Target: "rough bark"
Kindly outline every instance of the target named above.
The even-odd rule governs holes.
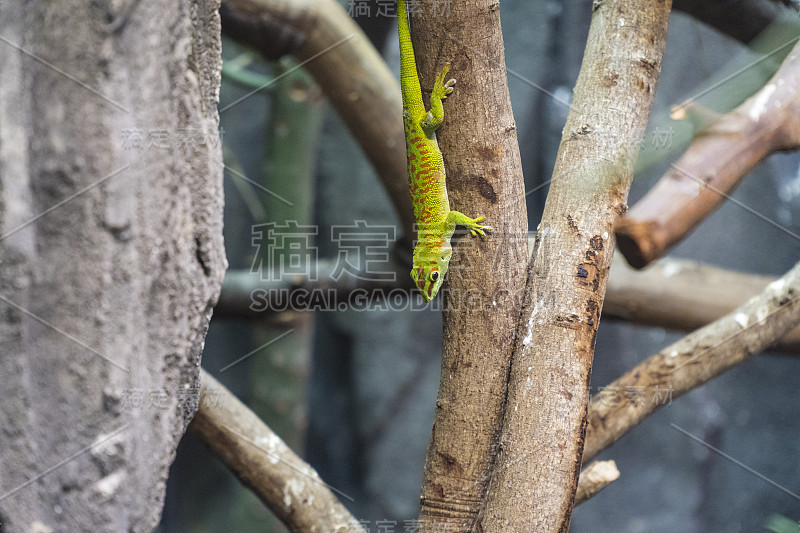
[[[797,44],[776,73],[762,89],[738,107],[715,122],[697,138],[683,155],[647,194],[631,208],[630,212],[619,223],[616,232],[620,250],[632,267],[641,268],[663,255],[724,203],[733,191],[755,165],[774,152],[797,149],[800,145],[800,129],[797,118],[800,108],[800,44]],[[796,238],[795,233],[780,227]]]
[[[450,63],[450,75],[458,80],[454,93],[445,101],[445,121],[437,135],[444,157],[451,208],[474,216],[483,215],[495,231],[486,239],[457,238],[444,290],[444,340],[440,383],[433,427],[426,460],[421,495],[420,531],[468,531],[475,519],[485,491],[501,417],[507,372],[519,310],[517,303],[524,284],[527,253],[527,230],[522,173],[515,126],[509,99],[498,4],[490,0],[474,0],[450,4],[450,11],[434,13],[436,2],[418,3],[419,8],[410,23],[423,94],[429,94],[435,77],[445,63]]]
[[[399,83],[368,38],[335,0],[227,0],[223,6],[223,29],[227,35],[254,47],[267,57],[274,58],[290,53],[312,74],[375,168],[395,208],[407,238],[412,234],[413,212],[407,186],[404,134],[401,117],[402,106]]]
[[[602,393],[594,398],[591,405],[584,457],[585,462],[590,460],[651,414],[667,403],[734,367],[755,353],[767,347],[782,335],[800,322],[800,263],[785,275],[771,284],[760,294],[752,298],[731,313],[701,329],[696,331],[644,361],[607,386]]]
[[[356,533],[365,531],[332,492],[336,489],[325,484],[314,469],[299,457],[268,427],[250,410],[209,374],[202,371],[199,409],[190,426],[195,436],[205,443],[217,457],[275,513],[292,532],[303,533]]]
[[[214,1],[167,3],[130,2],[127,8],[74,0],[59,2],[0,3],[0,299],[0,517],[0,531],[113,531],[150,532],[159,519],[167,474],[176,447],[196,407],[189,392],[198,384],[199,360],[205,332],[225,268],[222,240],[222,179],[217,116],[220,58],[219,22]]]
[[[529,270],[523,314],[513,356],[499,451],[486,502],[475,530],[489,532],[554,532],[567,530],[581,464],[593,351],[614,246],[613,225],[625,209],[635,158],[647,121],[661,67],[671,1],[604,0],[595,3],[585,55],[556,161],[553,177]]]

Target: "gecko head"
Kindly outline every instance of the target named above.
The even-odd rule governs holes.
[[[414,265],[411,271],[411,276],[415,284],[420,291],[424,301],[428,302],[434,299],[444,281],[452,252],[446,251],[432,260],[415,261]]]

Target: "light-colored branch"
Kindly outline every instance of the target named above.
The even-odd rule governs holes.
[[[759,295],[751,299],[733,312],[701,329],[694,332],[649,358],[614,381],[592,400],[589,412],[589,422],[583,460],[589,461],[652,413],[674,399],[718,376],[774,342],[800,321],[800,262],[785,275],[772,283]]]
[[[603,316],[623,319],[635,323],[687,331],[698,329],[729,313],[752,297],[762,292],[776,277],[742,273],[719,268],[689,260],[666,258],[655,262],[643,270],[635,270],[629,267],[622,258],[616,257],[609,278]],[[800,353],[800,326],[790,330],[771,348],[790,353]]]
[[[333,493],[336,489],[325,484],[314,469],[300,458],[251,411],[224,387],[206,372],[201,370],[201,385],[198,410],[190,426],[195,436],[205,443],[218,458],[276,514],[292,532],[302,533],[313,532],[328,533],[332,532],[365,533],[360,524],[339,501]]]
[[[593,462],[583,469],[580,476],[575,496],[575,505],[578,505],[593,497],[609,484],[619,478],[620,474],[613,460]]]
[[[292,55],[311,73],[374,167],[395,208],[406,237],[412,236],[413,212],[407,186],[404,135],[401,116],[402,107],[399,83],[369,40],[336,0],[225,0],[222,11],[223,32],[240,42],[250,45],[267,57],[273,58],[286,54]]]
[[[797,149],[800,145],[800,123],[796,120],[800,110],[800,43],[797,43],[779,70],[762,89],[738,107],[715,122],[698,137],[684,154],[646,195],[632,207],[628,214],[620,221],[616,229],[619,248],[629,263],[636,268],[641,268],[664,254],[720,206],[755,165],[774,152]],[[796,42],[796,38],[785,44],[789,46]]]
[[[597,329],[614,247],[613,228],[618,216],[624,212],[636,155],[645,129],[660,71],[671,5],[671,1],[596,0],[585,55],[564,130],[528,276],[522,320],[517,332],[498,454],[486,501],[475,530],[490,533],[540,532],[551,533],[568,530],[581,463],[588,397],[588,388]]]

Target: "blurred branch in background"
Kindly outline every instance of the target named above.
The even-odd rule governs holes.
[[[315,168],[325,104],[321,91],[311,76],[290,58],[283,58],[276,64],[269,105],[270,112],[265,141],[266,162],[263,173],[255,181],[264,185],[255,191],[262,202],[272,198],[264,223],[254,227],[251,239],[260,240],[255,264],[267,268],[287,265],[309,246],[314,222],[313,205],[316,187]],[[314,314],[286,312],[279,315],[262,315],[253,332],[253,345],[260,353],[251,362],[250,386],[252,391],[249,402],[251,409],[277,432],[288,445],[299,453],[304,447],[307,423],[307,393],[314,320]]]
[[[247,69],[247,66],[254,62],[256,58],[255,54],[249,51],[245,51],[234,58],[223,62],[222,69],[222,76],[225,81],[230,81],[247,89],[268,91],[275,78]]]
[[[246,406],[206,372],[201,369],[201,384],[198,410],[189,428],[237,477],[259,497],[292,532],[303,533],[310,531],[339,532],[364,532],[363,528],[334,495],[335,489],[322,481],[316,471],[296,454]]]
[[[591,403],[583,459],[589,461],[655,411],[672,400],[720,375],[771,344],[800,322],[800,262],[784,276],[768,285],[764,291],[724,317],[692,333],[644,361],[608,385]],[[630,394],[639,394],[632,402]]]
[[[616,257],[610,274],[603,314],[604,318],[616,318],[638,324],[687,331],[692,331],[708,324],[731,312],[750,298],[762,292],[775,277],[736,272],[688,260],[666,258],[655,262],[646,269],[636,270],[629,267],[621,257]],[[794,354],[800,353],[800,325],[790,330],[779,339],[772,349]]]
[[[656,112],[650,119],[653,141],[642,145],[636,164],[636,176],[659,162],[676,157],[719,116],[732,110],[762,88],[770,77],[776,73],[792,48],[792,44],[800,33],[800,18],[796,15],[785,15],[786,9],[780,8],[784,14],[776,18],[737,55],[682,98],[681,103],[668,112]],[[690,2],[695,6],[722,5],[733,4],[746,12],[750,9],[750,2],[737,2],[717,1],[700,3]],[[762,0],[751,4],[761,6],[770,4]],[[745,26],[749,19],[738,19]],[[727,18],[728,14],[719,13]]]
[[[400,118],[402,107],[399,84],[377,51],[361,30],[335,0],[309,0],[299,3],[264,0],[226,0],[221,7],[223,33],[240,42],[251,46],[269,59],[291,54],[314,77],[376,170],[393,204],[407,239],[412,233],[413,213],[407,188],[404,135]]]
[[[640,268],[662,256],[728,199],[730,194],[754,166],[774,152],[794,150],[800,147],[800,129],[797,118],[800,113],[800,45],[795,45],[791,53],[778,71],[761,90],[736,109],[719,118],[697,137],[685,153],[644,197],[634,205],[616,228],[619,249],[631,265]],[[799,236],[773,222],[771,223],[800,241]],[[795,36],[785,44],[786,48],[797,42],[800,37]]]
[[[764,527],[768,531],[774,533],[800,533],[800,524],[796,521],[778,514],[771,514]]]
[[[684,12],[728,35],[733,38],[746,43],[753,41],[766,27],[776,22],[796,16],[796,12],[774,1],[766,0],[708,0],[701,2],[694,0],[674,0],[673,8]]]
[[[316,310],[336,310],[339,303],[347,302],[357,294],[373,303],[391,293],[402,292],[410,296],[413,285],[406,266],[393,260],[380,267],[381,273],[391,273],[397,281],[377,279],[369,272],[365,271],[352,274],[337,275],[340,265],[335,260],[319,260],[302,267],[308,274],[289,276],[276,271],[273,275],[260,276],[244,270],[229,270],[223,284],[223,294],[215,310],[217,316],[228,318],[259,319],[265,315],[291,309],[295,311]]]
[[[693,261],[668,258],[660,260],[643,270],[633,270],[619,257],[614,260],[609,278],[603,312],[604,318],[618,319],[637,324],[686,331],[698,329],[720,318],[762,291],[775,278],[722,269]],[[392,270],[401,282],[371,279],[368,272],[332,279],[337,264],[333,261],[319,261],[309,267],[310,276],[273,276],[266,280],[248,271],[231,270],[227,273],[218,305],[215,310],[216,316],[224,318],[261,319],[263,315],[289,308],[300,311],[310,304],[317,310],[333,310],[341,302],[348,302],[357,294],[364,302],[377,303],[388,295],[407,294],[413,298],[412,285],[403,265],[391,261],[382,271]],[[781,337],[772,349],[795,354],[800,353],[800,325]]]

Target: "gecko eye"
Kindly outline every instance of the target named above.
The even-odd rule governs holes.
[[[434,282],[438,281],[439,275],[438,271],[433,271],[430,276],[431,280]]]

